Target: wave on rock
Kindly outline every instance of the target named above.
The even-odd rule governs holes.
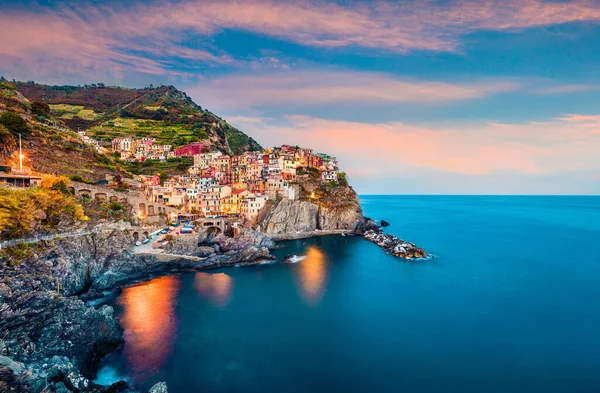
[[[307,258],[307,256],[299,255],[301,256],[295,255],[289,255],[291,256],[286,256],[283,262],[286,263],[296,263],[301,261]]]

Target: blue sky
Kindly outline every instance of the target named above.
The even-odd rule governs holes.
[[[600,194],[600,72],[600,1],[483,0],[363,1],[219,1],[193,0],[170,2],[137,1],[126,2],[0,2],[2,33],[0,37],[0,76],[54,84],[83,84],[96,82],[133,87],[170,83],[187,92],[197,103],[223,117],[265,145],[287,143],[310,146],[337,156],[360,193],[529,194]]]

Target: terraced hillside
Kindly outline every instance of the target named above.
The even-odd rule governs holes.
[[[161,143],[179,146],[193,141],[210,140],[213,146],[228,154],[234,154],[249,150],[262,149],[256,142],[218,117],[198,106],[182,92],[172,87],[162,87],[150,89],[124,89],[116,87],[56,87],[27,83],[10,83],[0,80],[0,117],[5,113],[10,113],[25,121],[24,130],[5,128],[0,120],[0,165],[17,166],[16,145],[19,132],[23,137],[23,148],[26,155],[25,165],[40,172],[82,177],[86,180],[97,181],[102,179],[108,174],[120,174],[130,177],[136,174],[157,174],[164,178],[173,175],[185,173],[193,161],[189,157],[171,158],[164,162],[149,160],[143,163],[121,161],[107,150],[107,154],[100,153],[85,143],[75,131],[80,129],[109,146],[112,138],[119,136],[130,136],[135,137],[152,136]],[[118,104],[122,100],[130,100],[125,104]]]
[[[86,145],[76,133],[47,126],[37,121],[37,115],[33,111],[34,105],[10,84],[0,82],[0,165],[18,167],[18,134],[22,134],[22,143],[25,156],[24,165],[38,172],[71,175],[78,175],[89,180],[100,180],[107,174],[113,174],[118,173],[127,174],[126,168],[108,156],[98,153],[91,147]]]
[[[258,143],[217,116],[196,104],[184,93],[172,86],[162,86],[154,88],[132,89],[117,87],[109,87],[99,84],[80,86],[51,86],[25,82],[15,82],[14,87],[31,101],[38,101],[50,104],[51,116],[74,130],[86,131],[96,139],[107,144],[114,138],[126,136],[137,137],[155,137],[158,143],[171,144],[177,147],[191,142],[208,141],[216,148],[227,154],[238,154],[245,151],[262,149]]]

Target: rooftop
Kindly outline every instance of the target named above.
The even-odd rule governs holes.
[[[37,176],[21,175],[4,173],[0,172],[0,178],[5,179],[34,179],[41,180],[41,177]]]

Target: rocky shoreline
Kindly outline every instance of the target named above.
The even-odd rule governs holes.
[[[235,239],[224,236],[202,233],[198,236],[177,236],[165,245],[163,254],[137,254],[133,252],[131,231],[115,230],[39,243],[18,262],[5,255],[0,258],[0,392],[89,392],[100,393],[130,392],[127,382],[121,381],[110,386],[101,386],[93,383],[101,358],[123,346],[123,330],[114,317],[112,308],[108,306],[92,307],[88,301],[103,297],[103,292],[109,291],[164,275],[244,264],[250,265],[274,258],[270,250],[276,247],[275,240],[286,240],[318,236],[354,233],[383,246],[388,252],[409,258],[417,258],[425,255],[423,250],[389,235],[384,235],[374,221],[363,218],[353,224],[353,229],[308,230],[303,232],[272,234],[267,235],[245,227]],[[396,253],[396,247],[404,247],[405,253]],[[156,391],[166,391],[166,386],[160,385]]]
[[[112,308],[108,306],[92,307],[85,302],[103,297],[103,292],[169,274],[244,264],[254,264],[273,257],[268,250],[276,244],[272,240],[252,230],[245,230],[238,239],[214,239],[199,247],[197,238],[175,244],[172,250],[181,253],[180,257],[164,260],[159,254],[133,254],[131,231],[112,230],[83,236],[40,242],[17,260],[5,253],[0,258],[0,392],[95,392],[129,392],[128,384],[122,381],[107,387],[93,383],[101,358],[123,346],[123,330],[114,317]],[[204,251],[204,257],[197,256]]]

